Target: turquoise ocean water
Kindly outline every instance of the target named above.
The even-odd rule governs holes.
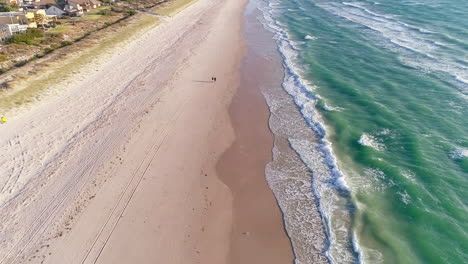
[[[274,33],[278,49],[283,57],[286,77],[283,86],[294,99],[310,127],[321,140],[321,155],[325,156],[332,176],[324,180],[314,182],[312,192],[319,196],[319,205],[327,231],[329,243],[325,254],[331,263],[468,263],[468,13],[468,2],[464,0],[380,0],[376,1],[306,0],[261,0],[260,6],[265,26]],[[291,145],[308,165],[313,174],[320,174],[308,155],[314,155],[291,141]],[[339,216],[339,211],[349,211],[349,216]],[[335,190],[330,196],[326,196],[326,189]]]

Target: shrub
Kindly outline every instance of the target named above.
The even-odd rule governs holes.
[[[6,55],[2,54],[0,54],[0,62],[3,62],[9,59],[8,58]]]
[[[61,43],[61,47],[67,46],[72,44],[72,42],[70,41],[62,41]]]
[[[136,14],[136,11],[134,10],[130,10],[128,11],[127,12],[128,16],[131,16]]]
[[[89,35],[92,33],[88,32],[86,33],[80,37],[77,38],[73,41],[77,42],[82,40],[89,36]]]
[[[110,13],[111,12],[107,9],[103,9],[101,10],[96,14],[101,15],[109,15]]]
[[[42,30],[38,29],[27,29],[26,33],[23,34],[28,34],[36,38],[40,38],[44,36],[44,34]]]
[[[23,66],[29,62],[26,60],[22,60],[24,61],[20,61],[15,64],[16,67],[20,67]]]
[[[12,11],[10,7],[3,3],[0,3],[0,12],[10,12]]]
[[[13,35],[7,42],[8,43],[23,43],[29,45],[30,45],[34,44],[34,40],[37,38],[40,38],[44,36],[43,32],[41,30],[35,29],[28,29],[25,33],[21,33]]]
[[[55,49],[47,47],[47,48],[44,49],[44,54],[48,54],[54,51]]]
[[[2,74],[6,72],[7,70],[8,72],[8,68],[0,67],[0,74]]]
[[[64,34],[61,32],[54,32],[52,33],[48,33],[47,36],[49,36],[52,40],[56,40],[63,39]]]
[[[112,12],[121,13],[124,11],[122,8],[112,6],[111,9]]]

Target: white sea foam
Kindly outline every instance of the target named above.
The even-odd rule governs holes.
[[[450,158],[454,160],[460,160],[468,157],[468,149],[466,148],[458,148],[456,149],[450,153]]]
[[[396,185],[393,181],[388,179],[386,175],[382,170],[375,168],[368,168],[364,170],[364,172],[366,176],[361,180],[365,181],[360,184],[363,186],[355,186],[358,188],[362,191],[366,192],[369,191],[374,191],[381,192],[391,187]]]
[[[356,3],[347,3],[341,4],[333,2],[331,3],[316,4],[320,7],[330,12],[356,23],[360,24],[380,33],[384,37],[397,45],[422,54],[426,54],[429,51],[435,49],[433,42],[426,39],[418,33],[417,35],[418,28],[408,26],[389,16],[375,13],[364,7],[364,5]]]
[[[325,253],[331,263],[353,263],[358,262],[359,250],[358,245],[353,245],[350,230],[350,212],[345,208],[349,198],[348,189],[342,174],[338,167],[329,142],[325,139],[326,131],[321,118],[315,108],[317,98],[314,93],[314,86],[304,80],[301,76],[301,67],[295,62],[299,52],[290,39],[288,34],[278,22],[274,19],[276,2],[271,0],[269,4],[259,9],[264,13],[265,28],[274,34],[278,49],[283,58],[285,73],[283,88],[291,96],[306,122],[315,134],[318,140],[310,141],[304,138],[298,138],[292,137],[288,139],[291,147],[295,150],[302,160],[313,173],[312,191],[317,198],[320,212],[326,228],[329,246]]]
[[[323,108],[327,111],[340,111],[344,108],[333,106],[331,106],[326,103],[324,103]]]
[[[315,37],[310,35],[306,35],[304,38],[304,39],[309,40],[314,40],[317,38]]]
[[[411,197],[407,192],[406,190],[402,190],[404,191],[400,191],[396,193],[400,196],[401,201],[406,204],[410,204],[412,201]]]
[[[390,129],[385,128],[376,133],[378,135],[384,136],[388,136],[392,134],[390,133],[392,133]]]
[[[415,173],[409,170],[402,170],[400,174],[404,177],[410,181],[414,183],[416,182],[416,177]]]
[[[378,138],[366,133],[362,134],[358,141],[358,143],[364,146],[370,147],[376,150],[381,151],[382,151],[386,149],[385,144],[382,143]]]

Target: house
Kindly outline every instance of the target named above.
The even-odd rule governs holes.
[[[12,24],[0,24],[0,41],[3,41],[10,38],[13,34],[20,33],[22,33],[26,31],[27,27],[26,25]]]
[[[90,4],[90,5],[93,9],[96,8],[100,7],[101,6],[101,2],[97,0],[88,0]]]
[[[100,2],[96,0],[68,0],[66,6],[65,10],[69,12],[72,12],[72,10],[77,10],[83,12],[85,12],[90,11],[90,10],[101,6],[101,2]]]
[[[65,10],[68,13],[73,16],[82,16],[84,11],[84,9],[82,5],[76,1],[74,0],[70,0],[66,3],[64,11]]]
[[[21,12],[0,12],[0,24],[24,24],[25,20],[23,20],[24,16],[25,15]]]
[[[45,11],[47,16],[56,16],[58,18],[62,18],[66,13],[66,12],[55,6],[51,6]]]
[[[36,1],[32,2],[32,5],[37,9],[46,9],[50,7],[51,6],[56,5],[56,1],[54,0],[39,0],[41,1]]]

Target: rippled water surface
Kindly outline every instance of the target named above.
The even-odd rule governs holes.
[[[278,49],[283,57],[285,72],[283,88],[292,98],[309,128],[316,136],[314,143],[299,135],[289,138],[289,144],[314,175],[310,189],[318,198],[318,205],[330,244],[324,253],[330,261],[336,263],[356,262],[375,263],[468,263],[468,214],[467,210],[468,184],[468,3],[463,0],[383,0],[379,1],[297,0],[260,0],[259,5],[266,28],[273,32]]]

